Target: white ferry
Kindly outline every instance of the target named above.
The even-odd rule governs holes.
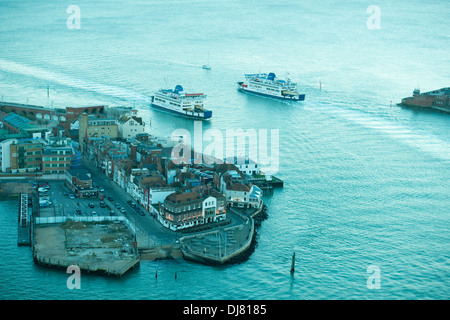
[[[206,99],[206,95],[202,93],[186,93],[181,85],[177,85],[174,90],[168,89],[159,89],[152,97],[152,106],[161,110],[169,112],[189,118],[194,119],[207,120],[212,117],[212,111],[206,110],[204,108],[204,100]]]
[[[276,98],[284,100],[302,101],[305,100],[305,94],[300,94],[297,88],[297,84],[292,82],[288,77],[286,80],[278,79],[274,73],[259,73],[257,74],[244,74],[245,81],[241,82],[238,82],[238,90],[264,96]]]

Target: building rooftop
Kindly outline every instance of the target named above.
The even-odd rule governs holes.
[[[85,169],[80,169],[72,168],[68,170],[67,169],[67,173],[71,175],[72,177],[74,176],[78,177],[79,180],[92,180],[90,173]]]
[[[173,193],[166,197],[166,200],[173,203],[177,204],[182,203],[189,202],[202,199],[202,196],[196,191],[192,191],[194,192],[182,193]]]

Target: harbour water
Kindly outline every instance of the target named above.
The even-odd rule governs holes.
[[[394,105],[418,86],[425,91],[448,86],[450,81],[448,1],[377,1],[381,14],[380,29],[367,28],[369,1],[356,1],[351,3],[282,1],[150,1],[146,3],[131,1],[93,3],[79,0],[81,29],[67,28],[67,1],[0,1],[0,34],[0,94],[3,100],[57,107],[86,105],[135,106],[150,125],[148,133],[166,137],[179,128],[194,129],[194,122],[151,109],[146,105],[152,90],[178,85],[208,94],[207,104],[214,116],[202,129],[278,129],[280,146],[278,177],[284,180],[284,187],[265,199],[270,211],[258,232],[258,245],[248,261],[235,265],[211,267],[180,260],[142,261],[139,268],[119,279],[82,274],[80,290],[69,290],[66,285],[67,275],[63,271],[49,270],[33,264],[30,248],[17,246],[17,221],[18,199],[0,201],[0,299],[448,299],[450,295],[450,122],[449,115],[400,108]],[[287,70],[306,95],[306,102],[294,103],[266,99],[237,92],[236,83],[243,74],[260,71],[283,75]],[[369,289],[367,268],[372,265],[379,266],[381,289]],[[296,255],[295,275],[289,273],[293,251]],[[208,59],[213,70],[201,69]]]

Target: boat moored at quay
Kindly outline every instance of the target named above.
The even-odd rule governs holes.
[[[238,85],[238,90],[263,96],[275,98],[284,100],[301,101],[305,101],[305,94],[301,94],[298,92],[297,83],[293,83],[288,77],[284,80],[276,77],[275,73],[258,73],[256,74],[245,74],[244,76],[245,80],[237,83]]]
[[[207,96],[203,93],[186,93],[181,85],[177,85],[174,90],[170,89],[160,89],[151,97],[152,101],[151,105],[156,108],[165,111],[191,119],[208,120],[212,117],[212,111],[204,109],[204,101]]]

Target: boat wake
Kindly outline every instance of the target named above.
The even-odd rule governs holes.
[[[37,67],[24,65],[11,61],[0,59],[0,70],[11,73],[14,73],[32,77],[70,87],[93,92],[125,100],[148,104],[152,101],[150,97],[128,89],[80,79],[64,74],[50,71]]]
[[[373,116],[369,114],[363,113],[356,110],[329,105],[316,104],[308,110],[324,112],[336,115],[363,126],[386,134],[394,139],[417,149],[419,149],[441,160],[450,161],[450,143],[443,140],[429,133],[420,131],[416,129],[412,129],[400,124],[378,117]]]

